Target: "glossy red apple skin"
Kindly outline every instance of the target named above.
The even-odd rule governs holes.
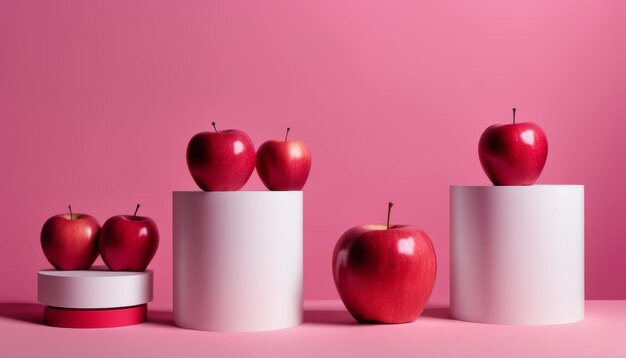
[[[405,323],[414,321],[423,311],[433,290],[436,274],[436,257],[434,248],[430,239],[425,233],[416,227],[397,225],[386,229],[386,225],[364,225],[352,228],[343,234],[336,245],[333,255],[333,274],[336,287],[344,304],[352,316],[359,322],[386,323]]]
[[[546,135],[536,123],[521,123],[498,125],[492,125],[485,130],[480,138],[478,148],[480,162],[485,172],[494,185],[533,185],[539,177],[545,165],[548,153],[548,144]]]
[[[249,179],[255,167],[256,159],[254,146],[247,134],[238,130],[226,130],[217,132],[204,132],[194,135],[188,144],[186,155],[188,168],[196,184],[204,191],[235,191],[241,189]]]
[[[256,169],[263,183],[269,190],[278,191],[301,190],[306,183],[310,172],[312,160],[310,152],[305,144],[300,141],[281,141],[271,140],[262,144],[257,151]]]
[[[159,243],[159,232],[156,223],[148,217],[127,215],[112,216],[103,224],[100,235],[99,246],[101,256],[108,268],[114,271],[144,271],[156,253]]]
[[[59,270],[86,270],[90,268],[98,256],[98,237],[100,229],[100,225],[94,217],[86,214],[73,214],[70,218],[70,214],[60,214],[49,218],[43,225],[40,236],[42,249],[46,257],[53,267]]]

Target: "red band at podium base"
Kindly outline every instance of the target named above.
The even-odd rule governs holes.
[[[137,305],[137,306],[109,309],[81,309],[61,308],[49,306],[44,306],[44,322],[48,325],[57,327],[72,328],[105,328],[135,325],[146,321],[147,317],[147,304]]]

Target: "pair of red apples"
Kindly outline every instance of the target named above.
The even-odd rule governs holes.
[[[249,179],[255,167],[263,183],[269,190],[278,191],[301,190],[307,181],[311,165],[311,155],[304,142],[288,140],[290,128],[287,129],[284,141],[271,140],[264,143],[255,151],[253,143],[247,134],[239,130],[228,130],[218,131],[213,121],[213,132],[204,132],[194,135],[188,144],[186,157],[189,170],[196,184],[204,191],[235,191],[241,189]]]
[[[116,271],[144,271],[156,253],[159,242],[159,233],[155,222],[149,217],[137,216],[138,204],[133,215],[119,215],[109,218],[101,227],[95,218],[86,214],[74,214],[69,205],[70,213],[57,215],[50,218],[44,223],[41,233],[41,245],[47,259],[57,270],[86,270],[90,268],[99,254],[109,269]]]
[[[389,225],[390,210],[393,204],[389,203],[387,225],[366,225],[354,227],[343,234],[336,245],[333,255],[333,278],[341,298],[351,315],[360,322],[389,323],[404,323],[414,321],[423,311],[433,290],[436,276],[436,255],[431,241],[425,233],[416,227],[404,225]],[[540,127],[533,123],[516,123],[513,108],[513,124],[488,126],[479,140],[479,159],[486,174],[495,185],[531,185],[536,182],[545,164],[548,148],[546,136]]]

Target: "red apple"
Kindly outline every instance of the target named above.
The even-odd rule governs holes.
[[[241,189],[248,180],[254,170],[256,158],[253,142],[244,132],[237,130],[226,130],[218,132],[213,121],[214,132],[202,132],[193,136],[188,145],[186,155],[188,168],[197,185],[204,191],[235,191]]]
[[[343,234],[336,245],[333,255],[333,275],[336,287],[344,304],[352,316],[359,322],[392,323],[401,323],[412,322],[422,313],[433,289],[436,275],[436,257],[433,245],[426,233],[416,227],[403,225],[389,225],[389,212],[388,213],[387,225],[366,225],[354,227]],[[389,211],[393,204],[389,202]]]
[[[533,123],[515,123],[515,108],[513,108],[513,124],[493,125],[487,128],[483,133],[479,141],[479,158],[483,169],[494,185],[531,185],[535,183],[543,170],[548,155],[548,145],[546,135],[538,125]]]
[[[256,169],[262,181],[269,190],[301,190],[307,181],[311,166],[311,155],[308,149],[304,143],[300,141],[288,141],[287,138],[291,128],[287,128],[287,132],[284,141],[271,140],[262,144],[257,151]]]
[[[101,230],[99,243],[100,253],[105,264],[113,271],[144,271],[156,253],[159,243],[159,233],[156,223],[150,218],[136,215],[139,205],[138,203],[134,215],[120,215],[109,218],[103,225]]]
[[[100,225],[94,217],[86,214],[73,214],[69,205],[70,213],[57,215],[50,218],[43,225],[40,238],[43,251],[49,262],[58,270],[85,270],[89,269],[98,256],[98,236],[100,229]]]

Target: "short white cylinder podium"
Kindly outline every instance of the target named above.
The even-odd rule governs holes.
[[[530,186],[452,186],[450,190],[450,233],[451,315],[456,319],[485,323],[531,325],[561,324],[582,320],[584,315],[584,187],[580,185],[534,185]]]
[[[302,320],[303,240],[303,197],[301,191],[239,191],[235,192],[173,192],[174,310],[174,323],[181,327],[195,330],[244,332],[282,329],[298,325]]]
[[[73,270],[69,271],[55,270],[42,270],[38,272],[38,301],[45,305],[63,308],[84,309],[101,309],[127,307],[145,304],[152,301],[153,289],[153,271],[147,270],[142,272],[112,271],[102,268],[94,268],[90,270]]]
[[[89,270],[73,270],[67,271],[47,269],[38,271],[38,301],[44,305],[44,322],[51,326],[69,328],[106,328],[132,325],[147,321],[147,304],[153,299],[153,272],[149,270],[141,272],[117,271],[111,271],[103,267],[95,267]]]

